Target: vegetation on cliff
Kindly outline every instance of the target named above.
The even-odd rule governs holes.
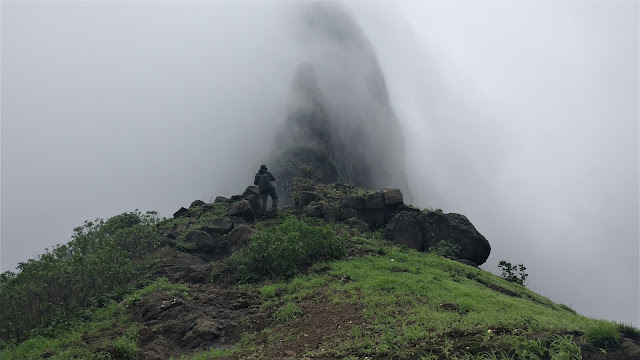
[[[360,189],[337,186],[314,189],[318,196],[299,194],[308,204],[269,215],[265,220],[252,222],[231,214],[239,201],[251,202],[252,191],[210,204],[195,201],[189,209],[181,209],[173,219],[158,219],[155,213],[134,212],[83,224],[70,242],[20,266],[20,273],[3,273],[0,285],[0,359],[280,359],[284,358],[357,359],[632,359],[640,353],[640,331],[628,325],[583,317],[563,304],[557,304],[516,282],[508,281],[478,268],[448,258],[456,247],[444,242],[429,253],[394,244],[384,237],[385,224],[341,217],[348,199],[377,195]],[[337,211],[314,219],[304,215],[309,206]]]

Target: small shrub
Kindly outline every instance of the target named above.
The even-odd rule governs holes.
[[[549,349],[549,353],[551,360],[578,360],[582,359],[581,349],[573,340],[573,335],[567,335],[565,336],[558,336],[553,340]]]
[[[129,360],[133,360],[138,358],[138,353],[141,351],[137,344],[138,340],[138,327],[132,327],[126,331],[123,335],[115,339],[112,345],[112,349],[114,354],[118,357]]]
[[[265,285],[259,289],[259,291],[263,296],[268,297],[275,297],[277,292],[278,286],[276,285]]]
[[[624,334],[626,337],[635,338],[639,338],[640,336],[640,329],[637,328],[629,324],[621,323],[620,322],[617,326],[620,333]]]
[[[457,259],[461,250],[460,246],[456,244],[452,243],[448,241],[440,241],[434,246],[430,249],[430,253],[431,252],[449,259]]]
[[[304,268],[311,265],[316,261],[338,259],[345,257],[345,241],[344,237],[336,235],[334,228],[328,225],[321,225],[313,219],[305,218],[298,220],[295,216],[286,215],[281,224],[264,229],[252,237],[250,243],[244,248],[229,258],[228,270],[232,270],[237,280],[241,282],[254,282],[264,278],[291,278],[297,274]]]
[[[113,345],[112,344],[113,351],[116,355],[122,358],[130,360],[137,359],[139,348],[135,342],[130,339],[121,336],[115,339]]]
[[[96,353],[92,355],[90,359],[93,360],[113,360],[113,356],[109,353],[104,351],[102,352]]]
[[[515,265],[515,266],[508,262],[501,260],[498,266],[502,271],[501,277],[506,280],[512,282],[517,283],[524,286],[528,275],[526,272],[526,267],[522,264]]]
[[[594,326],[588,329],[585,334],[586,339],[589,344],[600,347],[605,349],[619,345],[620,339],[619,325],[613,322],[605,321],[600,321]]]
[[[285,323],[291,320],[300,316],[303,312],[301,307],[295,303],[289,302],[281,307],[274,313],[273,318],[275,322],[280,324]]]

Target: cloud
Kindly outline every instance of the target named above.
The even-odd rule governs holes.
[[[497,271],[494,265],[502,259],[527,265],[531,288],[584,314],[638,324],[638,162],[638,4],[633,2],[542,2],[529,3],[485,2],[407,2],[399,3],[346,3],[373,45],[388,85],[391,101],[405,134],[407,171],[416,204],[465,214],[494,247],[486,269]],[[74,228],[87,219],[110,216],[137,208],[157,210],[165,217],[194,200],[242,192],[266,154],[277,125],[283,120],[291,80],[297,64],[306,58],[291,27],[299,11],[295,3],[168,2],[2,2],[2,219],[1,268],[6,271],[52,244],[67,242]]]
[[[557,301],[566,303],[585,314],[639,324],[638,218],[638,116],[638,3],[568,3],[425,2],[402,4],[395,14],[406,17],[408,25],[391,19],[392,8],[368,9],[361,19],[379,54],[393,102],[407,134],[407,158],[410,181],[417,203],[465,214],[490,241],[494,250],[485,267],[497,273],[496,263],[502,259],[527,265],[530,275],[530,287]]]

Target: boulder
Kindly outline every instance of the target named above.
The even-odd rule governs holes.
[[[193,230],[186,234],[186,242],[190,243],[195,245],[198,250],[209,252],[217,250],[220,243],[219,239],[212,236],[208,233],[204,231],[198,230]]]
[[[339,204],[344,208],[350,208],[357,209],[361,210],[364,209],[364,199],[362,196],[350,195],[351,196],[346,196],[342,198],[339,200]]]
[[[230,200],[234,202],[242,199],[244,197],[241,195],[234,195],[232,196],[231,196]]]
[[[247,222],[244,218],[237,216],[229,216],[229,218],[234,224],[234,226],[242,224],[246,224]]]
[[[253,222],[255,217],[254,212],[249,201],[245,200],[241,200],[233,203],[230,207],[228,211],[228,216],[236,216],[240,217],[249,222]]]
[[[339,212],[338,217],[338,219],[342,221],[351,218],[358,218],[359,214],[358,210],[351,208],[344,208]]]
[[[388,189],[386,188],[381,190],[381,192],[383,195],[384,201],[384,205],[387,206],[394,205],[398,205],[403,203],[403,195],[400,189]]]
[[[200,207],[206,204],[205,203],[205,202],[201,200],[195,200],[190,204],[189,209],[195,208],[196,207]]]
[[[621,347],[624,353],[629,357],[626,358],[631,359],[640,359],[640,347],[632,340],[628,338],[624,338],[621,343]]]
[[[302,208],[302,212],[307,216],[312,217],[319,217],[323,216],[322,210],[322,206],[320,205],[307,205]]]
[[[155,240],[159,243],[158,244],[160,247],[173,246],[175,243],[174,239],[167,237],[160,236]]]
[[[332,204],[322,203],[318,205],[320,206],[322,210],[322,214],[326,216],[328,215],[335,216],[339,211],[339,209],[334,205]]]
[[[420,209],[415,207],[404,204],[400,204],[396,209],[397,212],[406,211],[418,213],[422,212],[421,211]]]
[[[251,195],[255,195],[258,199],[259,197],[259,188],[256,186],[248,186],[245,190],[242,195],[243,198],[245,198]]]
[[[187,217],[190,215],[190,211],[187,209],[183,207],[181,207],[178,211],[173,214],[173,217],[176,218],[183,217]]]
[[[222,196],[217,196],[214,201],[214,203],[218,203],[221,202],[225,203],[229,203],[234,202],[230,199]]]
[[[373,193],[365,195],[364,200],[364,208],[366,209],[381,210],[384,208],[384,198],[382,193],[378,192],[377,193]]]
[[[244,198],[244,200],[248,201],[254,213],[260,211],[261,211],[261,206],[260,201],[258,196],[254,194],[251,194]]]
[[[365,210],[362,216],[364,221],[366,222],[373,228],[379,227],[385,223],[385,211],[381,209],[379,210]]]
[[[258,232],[258,231],[246,225],[236,225],[230,233],[226,235],[227,239],[227,250],[231,252],[237,251],[247,245],[252,235]]]
[[[466,259],[478,265],[482,265],[488,259],[491,249],[490,244],[484,236],[480,234],[466,217],[462,215],[453,213],[447,214],[439,212],[419,213],[416,218],[422,231],[425,251],[440,241],[447,241],[460,247],[460,253],[457,258]]]
[[[207,211],[210,211],[215,209],[215,204],[213,203],[204,203],[206,204],[202,205],[202,208]]]
[[[318,200],[322,197],[321,196],[315,192],[309,191],[301,191],[300,196],[299,205],[303,207],[310,204],[310,203]]]
[[[202,230],[214,236],[217,235],[222,235],[228,233],[233,229],[234,225],[233,221],[229,218],[218,218],[214,219],[202,228]]]
[[[186,334],[182,339],[182,343],[188,343],[192,346],[207,346],[220,337],[224,329],[224,322],[221,320],[206,318],[205,317],[196,319],[196,324]]]
[[[352,217],[345,220],[344,221],[345,224],[356,229],[361,232],[364,233],[370,230],[370,229],[369,225],[365,222],[354,217]]]
[[[399,245],[404,245],[412,249],[423,251],[424,247],[422,233],[419,222],[418,222],[416,213],[403,211],[395,215],[384,230],[384,235],[385,239]]]
[[[316,186],[312,184],[302,184],[301,190],[304,191],[316,191]]]
[[[456,259],[457,262],[474,267],[479,267],[476,264],[469,260],[465,259]]]

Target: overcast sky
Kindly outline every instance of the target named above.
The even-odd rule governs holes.
[[[500,259],[527,265],[531,288],[586,315],[640,325],[639,222],[639,2],[421,1],[393,3],[346,3],[375,49],[389,89],[391,100],[405,134],[407,170],[416,205],[465,214],[491,244],[492,254],[484,268],[497,273]],[[157,210],[165,217],[196,199],[211,200],[216,196],[240,193],[250,182],[276,126],[281,122],[295,65],[306,60],[292,33],[298,3],[167,2],[1,2],[1,219],[0,268],[4,271],[56,244],[68,241],[73,229],[87,219],[112,216],[132,209]]]

